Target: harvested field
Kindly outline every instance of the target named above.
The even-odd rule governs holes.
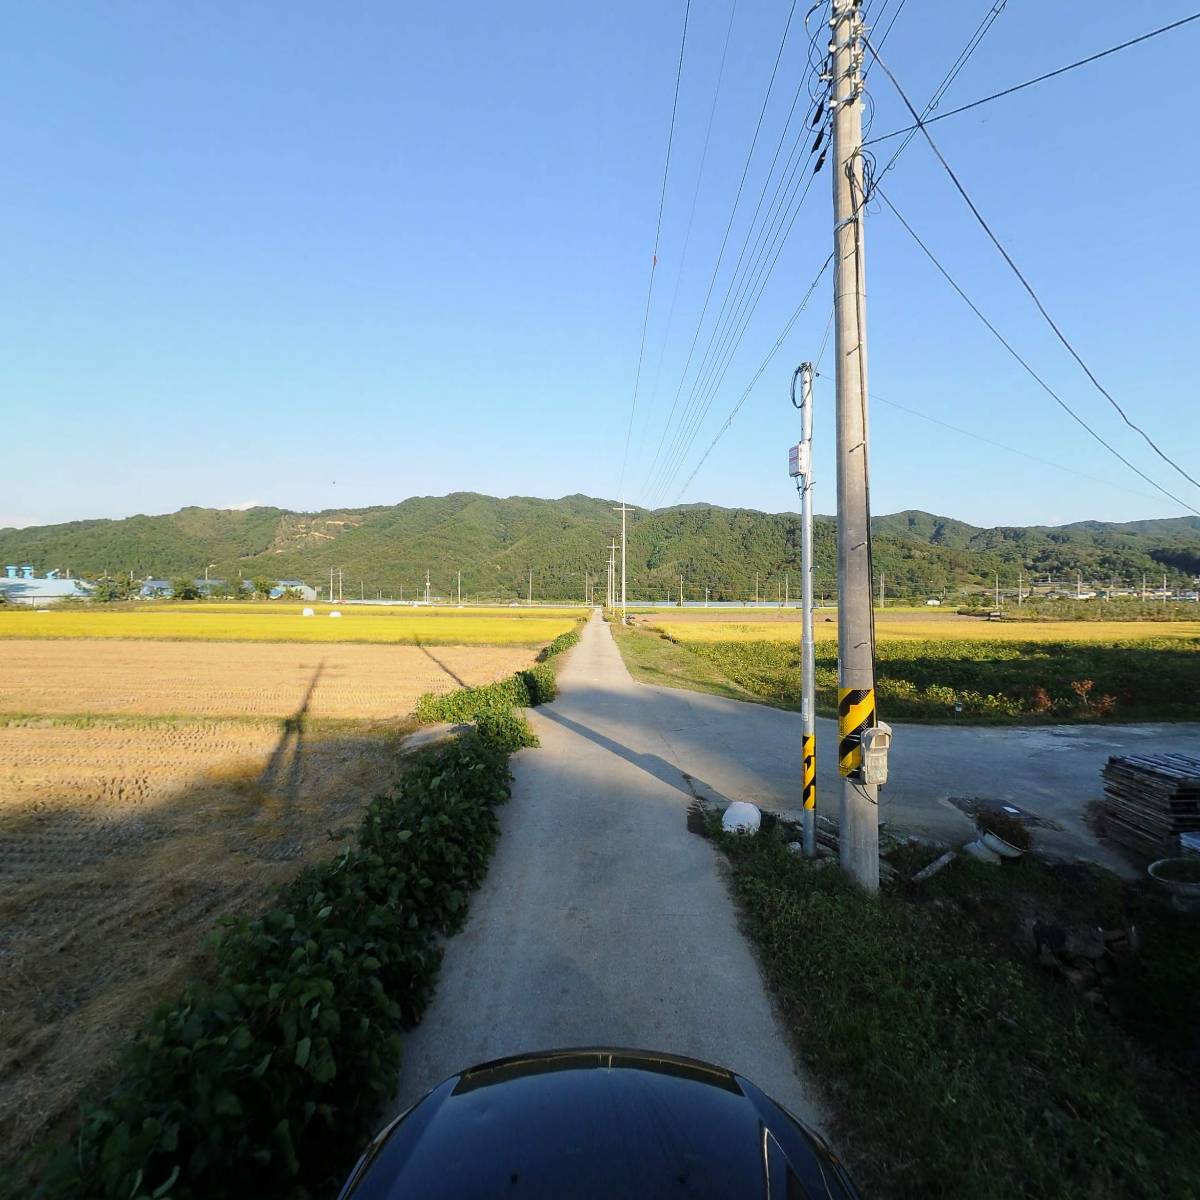
[[[204,941],[220,915],[261,910],[272,892],[305,865],[344,847],[368,798],[394,781],[400,770],[395,733],[367,732],[307,735],[302,723],[147,720],[138,724],[98,717],[80,727],[51,719],[8,722],[0,734],[0,1017],[0,1162],[19,1152],[71,1113],[80,1087],[104,1085],[121,1042],[139,1026],[156,1002],[205,967]]]
[[[0,641],[0,714],[137,714],[240,717],[287,716],[299,710],[311,685],[309,718],[376,719],[407,715],[420,694],[492,682],[532,663],[534,650],[515,646],[452,646],[354,645],[303,647],[288,644],[106,641],[70,640],[57,641]]]
[[[0,639],[0,1148],[0,1168],[70,1117],[81,1087],[104,1087],[121,1044],[186,977],[206,970],[205,941],[221,915],[262,912],[275,890],[308,863],[338,852],[352,840],[366,801],[395,782],[404,768],[398,750],[418,695],[492,682],[534,662],[534,645],[277,644],[272,642]],[[200,626],[206,619],[192,611],[174,617]],[[23,614],[28,625],[58,618]],[[557,619],[554,633],[574,623]]]

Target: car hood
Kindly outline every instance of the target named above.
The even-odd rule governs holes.
[[[719,1067],[686,1058],[632,1050],[589,1048],[510,1057],[470,1069],[444,1082],[385,1129],[367,1150],[342,1194],[344,1200],[398,1200],[402,1197],[442,1200],[490,1197],[605,1197],[752,1198],[841,1200],[858,1196],[840,1165],[820,1139],[747,1080]]]

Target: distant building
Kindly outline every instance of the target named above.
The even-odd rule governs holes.
[[[140,597],[149,599],[172,598],[174,591],[171,582],[165,579],[156,579],[148,578],[143,582],[139,592]]]
[[[55,603],[67,599],[86,599],[92,590],[92,585],[78,579],[60,578],[57,570],[50,571],[41,579],[35,577],[33,566],[26,565],[19,568],[14,564],[5,567],[5,576],[0,581],[0,590],[9,602],[36,606]]]
[[[298,592],[302,600],[310,602],[318,599],[318,594],[316,589],[309,586],[298,580],[279,580],[269,593],[271,598],[281,598],[286,591],[294,591]]]

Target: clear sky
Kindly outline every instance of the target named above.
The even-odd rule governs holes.
[[[376,2],[171,5],[8,5],[0,50],[0,266],[1,526],[173,510],[184,505],[358,506],[464,489],[507,495],[616,494],[637,360],[684,7],[683,0],[427,5]],[[1190,114],[1200,107],[1200,23],[932,128],[944,154],[1108,390],[1195,475],[1200,464],[1200,427],[1194,379],[1200,175]],[[877,201],[867,221],[871,393],[1089,477],[1040,464],[877,402],[872,403],[874,511],[921,508],[982,524],[1136,519],[1185,513],[1109,457],[1013,364]],[[645,482],[700,314],[789,8],[788,0],[735,0],[693,0],[627,490],[634,504],[654,497]],[[1200,495],[1130,432],[1056,343],[918,136],[883,182],[889,196],[996,324],[1079,412],[1150,475],[1200,509]],[[828,275],[683,499],[782,510],[795,504],[784,456],[797,431],[786,388],[796,362],[817,357],[833,296]],[[942,103],[950,108],[1187,15],[1194,2],[1049,4],[1010,0]],[[830,251],[832,224],[828,165],[816,180],[666,502],[672,502]],[[906,0],[883,55],[917,105],[925,101],[991,5],[990,0]],[[713,297],[717,311],[809,55],[800,1]],[[833,507],[831,378],[818,379],[818,510]],[[871,71],[875,135],[908,122],[890,83]],[[697,176],[727,28],[732,31],[702,179]]]

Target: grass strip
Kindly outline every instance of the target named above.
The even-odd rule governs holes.
[[[1200,1172],[1200,1147],[1194,1135],[1196,1105],[1178,1078],[1153,1067],[1113,1023],[1091,1010],[1063,985],[1051,985],[1035,969],[997,951],[985,936],[975,937],[955,906],[920,905],[891,894],[874,900],[849,884],[839,870],[806,862],[789,853],[778,826],[767,825],[757,838],[732,837],[713,831],[731,861],[735,892],[743,906],[747,927],[798,1047],[833,1102],[842,1150],[868,1195],[887,1197],[1053,1198],[1107,1200],[1196,1196]]]

